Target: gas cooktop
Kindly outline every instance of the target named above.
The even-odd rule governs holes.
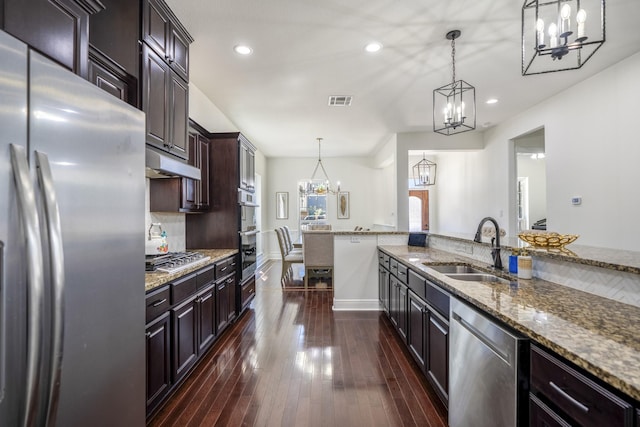
[[[198,252],[178,252],[159,255],[146,255],[146,261],[145,270],[149,272],[158,271],[158,272],[175,273],[204,263],[210,259],[210,257]]]

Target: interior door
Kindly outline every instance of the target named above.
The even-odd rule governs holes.
[[[429,230],[429,190],[409,190],[409,197],[417,197],[420,201],[421,211],[421,222],[422,230]]]

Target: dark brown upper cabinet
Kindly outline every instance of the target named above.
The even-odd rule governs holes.
[[[141,84],[142,90],[141,103],[142,109],[146,114],[146,142],[184,160],[188,159],[187,137],[188,121],[188,79],[189,45],[193,40],[168,7],[162,0],[142,0],[142,69]]]
[[[189,44],[194,41],[165,3],[159,0],[144,0],[143,5],[142,40],[167,62],[171,69],[186,81],[188,81],[189,50]]]
[[[142,109],[146,114],[146,142],[178,157],[184,160],[188,160],[187,137],[188,109],[188,84],[173,72],[165,61],[160,57],[145,44],[142,45]]]
[[[141,14],[140,7],[132,7],[132,0],[101,0],[106,9],[90,17],[89,40],[89,73],[88,80],[122,100],[136,107],[140,106],[138,93],[140,69],[140,47],[139,42],[141,30]]]
[[[89,32],[89,17],[103,10],[105,6],[98,0],[0,0],[3,29],[36,50],[51,58],[70,70],[84,78],[88,78]]]

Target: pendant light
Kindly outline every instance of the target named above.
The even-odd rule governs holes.
[[[311,195],[334,194],[340,191],[340,182],[337,183],[337,190],[333,187],[326,171],[323,165],[321,157],[321,142],[323,138],[316,138],[318,142],[318,160],[314,170],[310,178],[300,182],[299,190],[301,194]],[[321,177],[315,178],[319,171],[321,171],[324,178]]]
[[[605,0],[525,0],[522,9],[522,75],[530,75],[577,69],[581,68],[593,55],[605,41]]]
[[[451,40],[452,58],[452,83],[433,90],[433,124],[434,132],[446,135],[451,135],[476,129],[475,88],[461,79],[456,82],[455,54],[455,40],[460,37],[462,31],[456,30],[451,30],[446,35],[446,39]]]
[[[430,186],[435,184],[436,180],[436,171],[437,167],[436,163],[430,161],[426,159],[424,152],[423,154],[423,159],[413,166],[413,177],[415,186]]]

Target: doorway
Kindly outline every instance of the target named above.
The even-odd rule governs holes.
[[[409,190],[409,231],[429,231],[429,190]]]

